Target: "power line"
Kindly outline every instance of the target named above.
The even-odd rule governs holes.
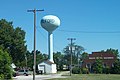
[[[111,33],[112,34],[113,33],[118,34],[116,33],[120,33],[120,31],[78,31],[66,30],[60,30],[60,29],[57,31],[65,32],[78,33],[104,33],[102,34],[107,33]]]
[[[47,40],[47,36],[44,35],[40,30],[39,26],[36,26],[36,30],[42,35],[45,40]],[[59,50],[60,50],[60,46],[59,48],[56,44],[54,44],[54,48],[58,49]]]
[[[42,35],[44,39],[48,39],[47,38],[40,30],[40,27],[38,26],[36,26],[37,31]]]

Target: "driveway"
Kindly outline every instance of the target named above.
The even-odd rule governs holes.
[[[35,76],[35,80],[45,80],[55,78],[66,78],[66,76],[62,76],[63,74],[70,73],[68,72],[64,71],[66,72],[62,72],[58,74],[54,74],[44,75],[37,75]],[[12,79],[14,80],[33,80],[33,75],[28,75],[30,76],[17,76]]]

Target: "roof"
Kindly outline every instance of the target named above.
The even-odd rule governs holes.
[[[44,61],[46,64],[55,64],[55,63],[48,60]]]
[[[42,62],[39,64],[43,63],[50,64],[48,65],[54,64],[55,64],[55,63],[48,60],[46,60]]]
[[[92,52],[92,54],[89,54],[89,57],[104,57],[102,56],[107,57],[115,57],[115,55],[110,53],[104,52]]]

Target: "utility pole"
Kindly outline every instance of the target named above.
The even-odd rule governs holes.
[[[71,59],[70,63],[71,61],[70,72],[70,77],[72,74],[72,49],[73,45],[72,47],[73,43],[73,40],[76,40],[76,38],[68,38],[68,41],[69,39],[71,43],[70,44],[70,49],[71,55]]]
[[[33,80],[35,80],[36,68],[36,12],[45,11],[43,10],[38,10],[35,9],[31,10],[27,10],[27,12],[33,12],[34,14],[34,59],[33,72]]]

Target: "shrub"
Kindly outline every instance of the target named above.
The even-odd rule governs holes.
[[[114,67],[112,67],[110,72],[113,74],[120,74],[120,61],[115,61],[114,63]]]
[[[12,71],[10,65],[11,67],[11,58],[7,52],[2,50],[0,47],[0,78],[9,79],[13,78],[12,77]]]
[[[0,80],[3,80],[4,79],[4,75],[2,74],[0,74]]]
[[[89,72],[88,68],[82,68],[82,74],[88,74]]]
[[[110,73],[110,69],[107,65],[107,67],[103,68],[103,73],[108,74]]]
[[[75,74],[80,74],[81,73],[81,69],[79,67],[76,67],[72,68],[72,73]]]
[[[103,69],[102,60],[98,59],[97,59],[93,65],[92,65],[94,73],[102,73]]]

